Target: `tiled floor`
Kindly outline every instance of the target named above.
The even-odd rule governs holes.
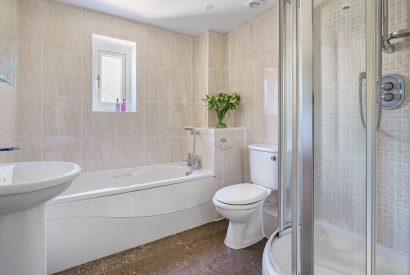
[[[231,249],[224,245],[224,240],[228,224],[226,220],[211,223],[150,243],[113,255],[64,271],[58,274],[108,274],[112,275],[123,274],[234,274],[261,274],[263,248],[265,247],[266,239],[250,247],[239,250]]]

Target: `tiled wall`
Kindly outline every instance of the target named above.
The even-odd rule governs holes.
[[[17,109],[16,138],[22,150],[14,154],[7,154],[6,161],[57,160],[71,161],[79,163],[85,171],[173,162],[182,160],[186,152],[184,146],[187,141],[183,129],[183,125],[190,125],[192,121],[191,91],[193,67],[193,38],[108,15],[58,3],[50,0],[19,0],[19,37],[17,85]],[[100,34],[133,41],[137,43],[137,86],[138,100],[136,113],[107,113],[91,112],[91,33]]]
[[[315,107],[315,210],[316,216],[353,231],[364,233],[365,227],[365,202],[366,136],[360,120],[358,97],[358,87],[359,73],[365,71],[365,19],[364,1],[349,1],[350,8],[343,10],[341,0],[315,0],[314,15],[314,55],[315,69],[314,73]],[[410,254],[410,172],[410,110],[408,96],[401,108],[394,110],[384,110],[381,127],[377,135],[377,242],[406,254]],[[410,73],[410,43],[408,38],[394,42],[397,51],[389,55],[383,53],[383,74],[396,73],[403,77],[408,88]],[[409,20],[410,3],[405,0],[389,0],[390,31],[410,27]]]
[[[278,144],[278,138],[279,134],[278,125],[278,67],[279,45],[279,21],[278,8],[276,7],[266,13],[228,33],[227,40],[227,68],[226,72],[227,86],[229,91],[237,91],[241,96],[242,104],[235,116],[234,125],[237,127],[241,126],[247,128],[247,145],[255,143],[270,144]],[[249,164],[246,164],[246,179],[249,180]],[[245,150],[245,159],[247,163],[247,150]]]
[[[0,2],[0,16],[1,20],[0,27],[0,74],[9,81],[13,82],[15,68],[13,59],[18,39],[18,33],[16,28],[17,24],[17,6],[14,0],[5,0]],[[0,82],[0,147],[6,147],[15,146],[15,136],[16,132],[15,121],[16,93],[15,87],[4,82]],[[5,153],[0,153],[0,162],[4,161]]]
[[[15,88],[5,83],[0,83],[0,147],[11,147],[16,145],[16,138],[15,134],[16,132],[15,121],[16,113],[15,115],[16,97],[16,93]],[[0,153],[0,164],[4,159],[7,153]]]
[[[197,141],[197,152],[200,157],[202,165],[204,168],[215,173],[218,186],[220,188],[230,185],[244,182],[245,178],[245,171],[244,150],[246,143],[246,129],[242,127],[236,128],[224,128],[220,129],[210,128],[196,128],[199,133]],[[221,142],[222,137],[227,141],[225,142]]]

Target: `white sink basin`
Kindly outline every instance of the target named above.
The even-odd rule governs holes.
[[[61,162],[30,162],[26,163],[5,164],[0,166],[0,274],[10,274],[17,275],[21,274],[46,275],[45,214],[44,207],[45,203],[58,195],[68,188],[76,176],[81,172],[81,168],[77,164]]]
[[[66,190],[76,176],[80,173],[81,169],[77,164],[62,162],[28,162],[26,163],[9,164],[0,167],[0,216],[23,210],[34,208],[41,205],[55,197],[62,192]]]

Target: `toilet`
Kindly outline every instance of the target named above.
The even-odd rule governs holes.
[[[251,183],[244,183],[232,185],[222,188],[216,192],[213,198],[213,202],[218,213],[225,218],[229,220],[229,224],[225,240],[225,244],[229,247],[235,249],[240,249],[251,245],[259,241],[264,238],[262,227],[263,225],[263,204],[266,198],[270,195],[271,191],[276,191],[278,188],[278,160],[277,149],[272,145],[266,145],[256,144],[249,146],[250,177]]]

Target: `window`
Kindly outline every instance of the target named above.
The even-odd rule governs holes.
[[[136,43],[128,41],[93,34],[92,39],[92,74],[93,78],[92,91],[92,111],[115,112],[122,112],[120,111],[132,112],[136,112]]]

